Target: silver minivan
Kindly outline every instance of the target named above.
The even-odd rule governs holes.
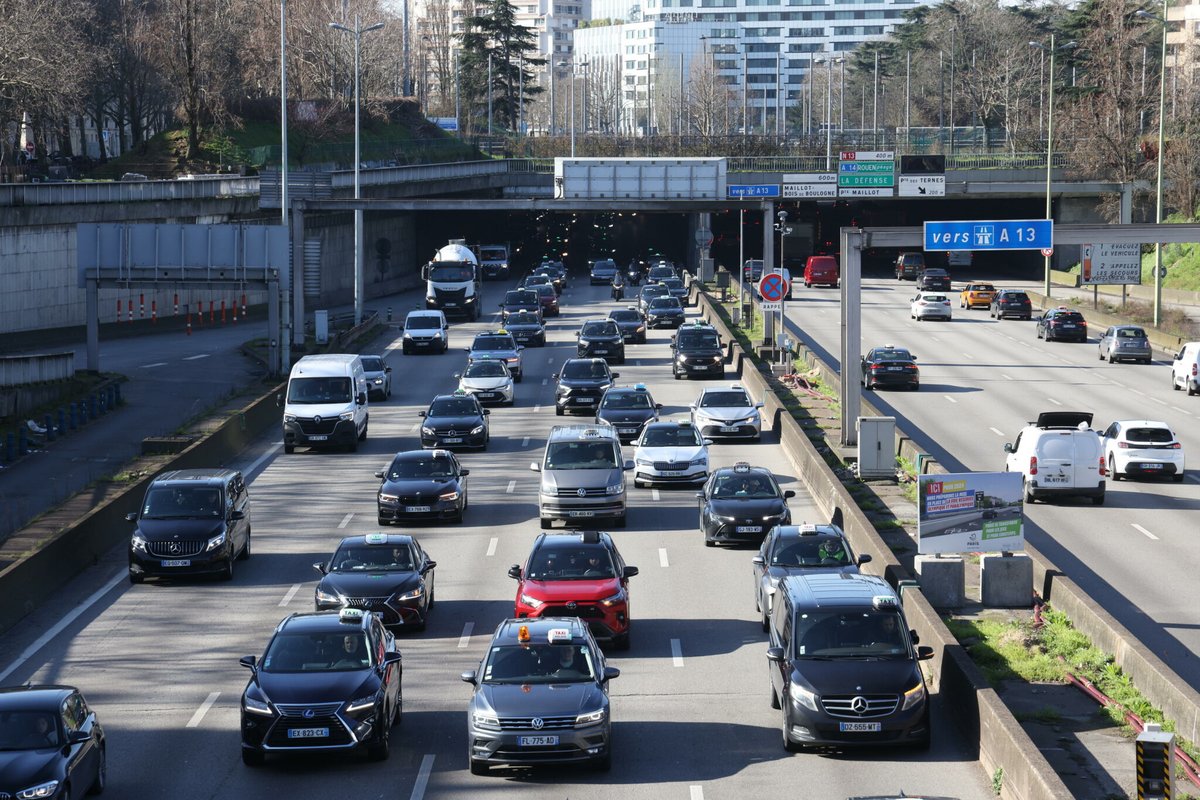
[[[612,527],[623,528],[626,522],[626,485],[624,472],[634,469],[634,461],[623,459],[617,433],[611,426],[583,425],[553,426],[549,435],[542,460],[531,464],[531,470],[542,473],[539,497],[539,514],[541,526],[548,529],[554,520],[592,525],[596,520],[608,520]]]

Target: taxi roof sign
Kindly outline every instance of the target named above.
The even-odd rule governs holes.
[[[742,472],[749,472],[751,468],[750,463],[743,461],[739,462],[736,462],[734,466],[734,471],[739,473]]]
[[[339,613],[339,621],[345,623],[352,623],[356,624],[361,623],[365,615],[364,609],[348,607],[343,607]]]
[[[897,602],[896,597],[889,595],[877,595],[872,598],[872,604],[874,609],[893,609],[897,608]]]
[[[371,545],[384,545],[388,543],[388,535],[385,533],[370,533],[365,535],[364,539],[366,544]]]
[[[570,630],[565,628],[553,628],[548,631],[547,635],[547,639],[550,644],[555,644],[567,642],[568,644],[572,639],[572,635]]]

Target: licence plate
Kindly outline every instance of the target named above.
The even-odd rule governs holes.
[[[174,560],[165,560],[161,561],[161,566],[165,568],[180,567],[189,567],[192,563],[190,559],[176,559]]]
[[[609,353],[608,349],[604,348],[597,348],[593,351],[599,355],[605,355]]]
[[[524,747],[554,746],[559,745],[559,736],[555,735],[539,735],[535,736],[522,736],[518,737],[518,742],[519,746]]]
[[[329,734],[329,728],[325,727],[314,727],[312,728],[294,728],[288,730],[288,739],[294,739],[328,738]]]
[[[685,475],[684,471],[680,470],[664,470],[659,472],[661,476],[668,477],[675,477]]]
[[[476,396],[481,399],[487,399],[494,398],[497,394],[493,392],[477,392]]]
[[[1158,463],[1145,463],[1141,465],[1141,469],[1150,470],[1154,470],[1161,469],[1163,465]]]
[[[311,435],[307,437],[309,441],[326,441],[329,437],[326,435]]]
[[[1072,328],[1076,327],[1074,324],[1070,323],[1064,323],[1060,326],[1064,328]]]
[[[887,371],[892,372],[899,372],[903,371],[903,367],[895,366],[887,367]]]
[[[881,731],[881,723],[877,722],[841,722],[839,725],[839,731],[844,732],[877,732]]]
[[[1046,484],[1064,484],[1068,482],[1068,478],[1064,475],[1047,475],[1042,478]]]
[[[405,513],[429,513],[431,510],[431,506],[405,506]]]
[[[580,397],[582,398],[577,398],[577,402],[581,404],[591,404],[595,403],[595,398],[587,397]]]
[[[447,437],[442,439],[443,442],[447,444],[455,444],[464,442],[462,437]]]
[[[626,428],[622,427],[617,429],[619,434],[637,434],[637,428]]]
[[[707,368],[706,366],[698,365],[697,365],[690,366],[690,369],[696,371],[703,370]]]
[[[736,533],[757,533],[762,532],[762,526],[736,526]]]
[[[738,431],[738,426],[721,426],[719,431],[726,433],[733,433]]]
[[[448,303],[444,303],[444,306],[449,308],[450,307],[455,307],[457,304],[453,302],[446,302]]]
[[[569,517],[593,517],[595,513],[594,511],[586,510],[573,510],[568,512]]]

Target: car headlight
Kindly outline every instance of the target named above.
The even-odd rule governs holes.
[[[424,592],[423,586],[418,586],[418,587],[403,593],[399,593],[394,596],[394,599],[398,601],[415,600],[420,598]]]
[[[315,591],[316,600],[319,602],[328,603],[341,603],[341,597],[334,592],[324,590],[318,587]]]
[[[58,780],[53,780],[17,792],[14,796],[20,800],[31,800],[35,798],[44,798],[53,797],[57,791],[59,784]]]
[[[422,426],[421,431],[422,435],[433,436],[435,433],[432,428],[426,426]]]
[[[707,455],[703,455],[689,462],[689,466],[707,466],[708,460]]]
[[[296,422],[296,416],[292,414],[284,414],[283,419],[284,423],[292,422]]]
[[[644,333],[646,329],[645,330],[645,326],[639,326],[637,329],[636,333]]]
[[[398,502],[399,496],[391,494],[386,494],[381,491],[378,495],[378,501],[386,503],[394,503]]]
[[[470,431],[471,435],[478,435],[484,431],[484,425],[480,425],[475,427]]]
[[[206,552],[211,551],[220,547],[226,543],[226,535],[224,531],[223,533],[209,539],[206,545]]]
[[[581,339],[577,342],[582,346],[590,346],[591,342],[591,340],[585,339]]]
[[[544,601],[523,593],[521,595],[521,602],[535,609],[539,608],[544,605]]]
[[[273,716],[273,713],[267,703],[253,698],[243,696],[242,703],[243,710],[247,712],[267,716]]]
[[[439,499],[448,502],[457,500],[461,494],[457,491],[449,491],[439,495]]]
[[[623,480],[617,484],[607,486],[605,491],[607,495],[615,495],[623,493],[625,488]]]
[[[375,378],[377,379],[373,379],[373,383],[377,385],[382,385],[384,381],[383,380],[382,378]]]
[[[406,330],[403,333],[403,337],[401,338],[408,339],[412,339],[413,337],[410,331]]]
[[[623,590],[619,590],[614,594],[601,600],[600,603],[605,606],[608,607],[624,602],[626,598]]]
[[[580,727],[598,724],[604,722],[607,717],[607,709],[600,709],[593,712],[577,715],[575,723],[576,727]]]
[[[639,458],[635,460],[638,466],[653,466],[654,462],[652,460]]]
[[[373,708],[376,702],[376,696],[373,694],[368,696],[364,696],[350,701],[346,704],[345,711],[349,714],[353,714],[365,710]]]
[[[477,728],[487,730],[500,730],[500,725],[498,717],[493,713],[475,712],[473,715],[473,723]]]
[[[346,411],[339,414],[339,419],[342,421],[353,421],[356,412],[351,411]]]
[[[134,534],[131,539],[131,546],[134,551],[143,553],[147,553],[147,540],[139,534]]]
[[[431,294],[426,297],[427,301],[434,302],[437,300],[436,295]]]
[[[569,392],[569,388],[561,385],[556,387],[556,396],[562,397],[567,395]]]
[[[923,681],[916,685],[904,693],[904,697],[901,709],[906,710],[919,704],[925,699],[926,691]]]
[[[817,695],[811,691],[792,682],[790,689],[790,695],[792,703],[798,706],[807,708],[815,712],[819,710],[817,704]]]
[[[506,362],[510,364],[514,364],[520,361],[520,356],[515,356],[506,358]]]

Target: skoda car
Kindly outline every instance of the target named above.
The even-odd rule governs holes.
[[[752,575],[755,591],[755,608],[761,614],[763,631],[768,630],[773,596],[781,580],[788,576],[823,571],[859,573],[859,566],[872,560],[869,554],[855,556],[848,540],[841,528],[831,524],[816,525],[805,523],[798,525],[783,525],[774,527],[769,531],[758,552],[752,559]]]
[[[631,387],[614,387],[606,390],[597,409],[596,422],[612,425],[623,444],[632,441],[640,434],[645,424],[658,418],[658,413],[663,404],[655,403],[644,383]]]
[[[870,391],[880,387],[919,389],[919,369],[916,363],[916,356],[904,348],[898,348],[890,344],[872,349],[861,358],[861,383],[866,390]]]
[[[719,334],[713,326],[698,321],[681,326],[671,341],[672,357],[672,374],[675,379],[691,377],[715,377],[720,378],[724,376],[724,353]]]
[[[508,574],[518,581],[514,617],[523,618],[570,616],[583,619],[599,642],[611,642],[616,649],[627,650],[630,643],[630,615],[628,579],[638,574],[638,567],[626,566],[609,533],[593,531],[578,532],[544,532],[538,535],[524,567],[514,564]]]
[[[695,402],[690,406],[692,423],[704,438],[735,437],[758,439],[761,435],[761,416],[759,411],[764,403],[754,401],[746,390],[737,383],[725,388],[705,388]]]
[[[454,374],[459,380],[459,390],[473,395],[482,403],[491,403],[513,405],[515,397],[514,381],[505,362],[494,359],[481,359],[469,363],[463,372]]]
[[[504,329],[477,334],[470,347],[466,349],[468,356],[468,363],[485,358],[489,358],[503,361],[508,367],[514,381],[520,382],[523,376],[522,359],[521,352],[524,348],[516,343],[511,333]]]
[[[105,733],[96,716],[78,689],[70,686],[26,684],[18,687],[0,688],[0,797],[25,799],[42,798],[70,798],[103,793],[107,778],[106,743]]]
[[[610,312],[607,318],[616,323],[625,343],[646,343],[646,328],[641,315],[635,307],[617,309]]]
[[[707,480],[709,465],[708,440],[703,439],[694,425],[688,421],[658,421],[648,423],[635,444],[635,468],[633,482],[635,487],[657,484],[699,483]]]
[[[485,450],[491,437],[487,418],[491,411],[482,407],[474,395],[457,390],[454,394],[436,396],[426,411],[419,412],[423,420],[420,430],[422,448],[452,448],[465,447]]]
[[[557,381],[555,392],[555,413],[560,416],[569,411],[584,410],[592,414],[598,406],[603,393],[612,386],[613,380],[620,375],[611,371],[603,358],[573,358],[567,360],[560,371],[554,376]]]
[[[317,611],[350,607],[377,614],[384,625],[424,630],[434,599],[434,572],[436,565],[413,536],[382,533],[345,537],[328,561],[314,564],[314,569],[322,575],[315,591],[315,603]]]
[[[520,311],[509,314],[505,320],[505,328],[519,345],[538,347],[543,347],[546,343],[546,330],[539,313],[535,311]]]
[[[621,675],[618,669],[610,666],[584,621],[573,617],[550,617],[539,619],[516,619],[500,622],[478,669],[461,673],[462,680],[475,686],[467,710],[468,757],[471,774],[486,775],[492,765],[588,764],[604,772],[611,767],[611,731],[609,681]]]
[[[1041,338],[1047,341],[1056,340],[1071,340],[1079,342],[1087,342],[1087,324],[1080,312],[1060,306],[1056,308],[1047,310],[1043,315],[1038,317],[1036,329],[1037,338]]]
[[[699,503],[699,524],[706,546],[712,547],[718,543],[759,542],[768,530],[777,525],[790,525],[790,512],[786,500],[796,495],[792,490],[782,491],[771,472],[767,468],[753,467],[746,462],[739,462],[734,466],[714,471],[701,492],[696,493]]]
[[[353,607],[334,611],[291,614],[278,625],[261,659],[251,654],[239,661],[252,672],[241,699],[241,751],[244,764],[260,766],[268,753],[365,749],[370,760],[382,760],[388,758],[391,726],[400,720],[402,709],[402,664],[396,641],[378,616]]]
[[[617,324],[610,319],[592,319],[584,322],[580,330],[576,335],[577,341],[577,356],[581,358],[600,357],[611,363],[619,364],[624,363],[625,355],[624,338]]]
[[[447,520],[461,522],[468,503],[467,491],[469,470],[462,467],[456,456],[448,450],[423,450],[397,452],[388,468],[373,473],[381,480],[377,495],[378,521],[380,525],[408,521]]]
[[[392,389],[391,367],[386,365],[382,356],[376,355],[362,355],[361,359],[368,388],[369,399],[385,399],[390,398]]]
[[[662,327],[677,328],[685,322],[685,313],[679,299],[668,295],[651,298],[645,308],[644,315],[647,328],[658,328]]]

